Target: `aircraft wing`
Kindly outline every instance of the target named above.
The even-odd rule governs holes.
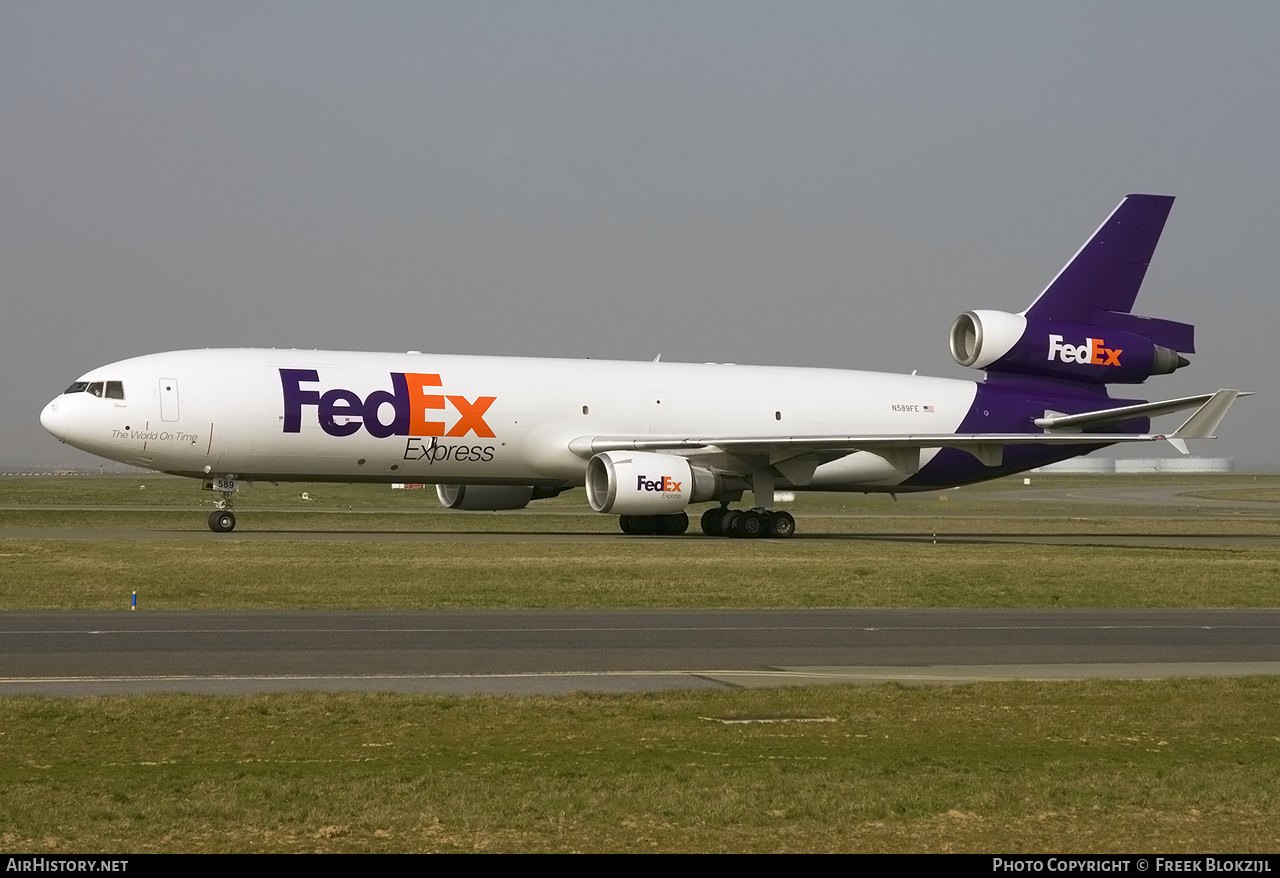
[[[1249,392],[1224,389],[1213,393],[1162,401],[1125,406],[1071,415],[1046,412],[1046,416],[1035,420],[1035,424],[1049,431],[1076,430],[1108,423],[1115,423],[1135,417],[1153,417],[1195,407],[1200,407],[1194,417],[1206,416],[1202,418],[1209,431],[1203,435],[1188,435],[1184,438],[1208,438],[1236,398],[1253,395]],[[1209,417],[1216,418],[1209,425]]]
[[[766,457],[770,466],[799,458],[868,451],[884,457],[899,472],[914,473],[920,469],[920,450],[951,447],[964,450],[989,467],[1001,466],[1006,445],[1107,445],[1116,443],[1167,440],[1186,455],[1185,439],[1210,438],[1231,405],[1243,392],[1223,389],[1211,394],[1070,415],[1048,416],[1035,422],[1049,432],[1040,433],[974,433],[775,436],[584,436],[570,442],[570,449],[583,459],[605,451],[691,451],[714,448],[732,454]],[[1172,434],[1154,433],[1149,434],[1084,432],[1083,427],[1185,409],[1198,405],[1197,411]]]
[[[713,448],[731,453],[767,457],[771,465],[810,455],[869,451],[882,456],[901,472],[910,473],[920,470],[919,452],[924,449],[951,447],[964,450],[989,467],[1001,466],[1004,446],[1016,444],[1059,445],[1104,445],[1120,442],[1153,441],[1170,438],[1162,434],[1065,433],[1053,434],[990,433],[986,434],[909,434],[817,436],[706,437],[696,438],[662,437],[582,437],[570,443],[571,450],[585,459],[604,451],[688,451]]]

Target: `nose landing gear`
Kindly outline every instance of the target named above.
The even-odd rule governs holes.
[[[208,522],[209,529],[216,533],[228,533],[235,529],[236,518],[232,508],[233,497],[238,487],[238,483],[235,477],[219,477],[210,480],[205,483],[207,489],[215,491],[219,499],[215,501],[216,509],[209,515]]]
[[[209,516],[208,523],[211,530],[218,533],[225,533],[230,532],[234,529],[236,521],[234,513],[229,509],[216,510]]]

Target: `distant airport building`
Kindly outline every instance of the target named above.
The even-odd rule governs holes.
[[[1190,457],[1180,458],[1157,459],[1158,472],[1165,473],[1229,473],[1234,471],[1234,462],[1232,458],[1203,458]],[[1117,460],[1117,472],[1125,472],[1120,466],[1129,461]]]
[[[1096,458],[1082,457],[1063,461],[1032,470],[1032,472],[1043,473],[1097,474],[1115,474],[1117,461],[1113,458]]]
[[[1083,457],[1068,460],[1031,470],[1035,473],[1054,474],[1142,474],[1146,473],[1217,474],[1234,472],[1234,458],[1187,457],[1183,458],[1099,458]]]

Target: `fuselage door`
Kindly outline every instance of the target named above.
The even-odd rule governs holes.
[[[649,429],[650,433],[662,435],[670,432],[670,407],[667,400],[667,394],[659,392],[649,392],[647,405],[649,418]]]
[[[175,379],[169,378],[161,378],[159,382],[159,393],[161,420],[167,422],[175,422],[179,420],[179,404],[177,383]]]

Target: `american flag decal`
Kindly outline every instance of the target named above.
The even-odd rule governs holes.
[[[928,413],[932,413],[935,411],[934,406],[930,405],[922,405],[922,411]]]

